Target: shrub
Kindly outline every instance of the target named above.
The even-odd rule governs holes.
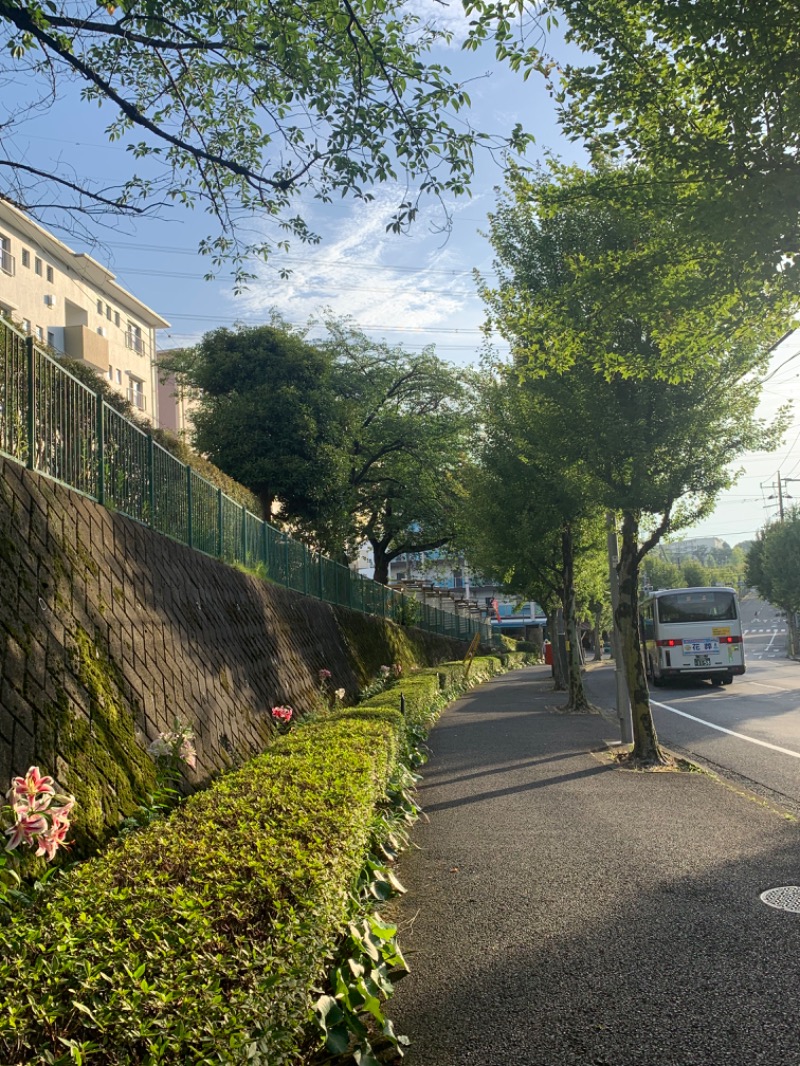
[[[38,907],[12,916],[0,929],[0,1061],[10,1066],[103,1062],[104,1066],[222,1066],[286,1066],[303,1063],[318,1040],[313,1008],[340,953],[375,833],[376,815],[404,751],[451,695],[467,686],[462,663],[450,663],[409,676],[364,704],[317,717],[277,741],[269,751],[190,798],[174,813],[120,839],[100,856],[72,869],[56,882]],[[499,660],[492,657],[473,661],[469,685],[501,669]],[[406,716],[398,709],[402,692]]]

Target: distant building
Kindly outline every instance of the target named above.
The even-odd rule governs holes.
[[[158,406],[161,428],[171,431],[177,435],[183,435],[191,431],[191,418],[192,412],[196,405],[196,400],[190,398],[185,387],[179,384],[172,375],[163,378],[157,371],[157,384]],[[157,352],[157,359],[170,355],[179,349],[165,349]]]
[[[88,255],[75,252],[18,209],[0,199],[0,312],[41,343],[68,357],[85,362],[156,425],[160,425],[157,382],[155,368],[156,330],[169,327],[169,323],[117,283],[114,274]]]
[[[665,555],[673,561],[678,562],[688,558],[696,558],[701,561],[711,553],[731,551],[730,545],[725,541],[716,537],[698,537],[670,543],[663,543],[661,547]]]

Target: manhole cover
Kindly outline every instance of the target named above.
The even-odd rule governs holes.
[[[770,889],[760,894],[760,899],[769,906],[786,911],[796,913],[800,913],[800,886],[785,886],[776,888]]]

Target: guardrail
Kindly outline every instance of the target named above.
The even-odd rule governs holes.
[[[488,641],[491,636],[488,624],[442,611],[364,577],[295,541],[241,506],[156,442],[151,434],[129,421],[94,392],[11,324],[0,322],[0,453],[13,460],[194,549],[232,564],[239,564],[302,594],[466,641],[478,633]]]

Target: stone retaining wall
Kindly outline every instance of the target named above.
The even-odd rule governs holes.
[[[79,852],[100,840],[152,785],[152,765],[145,753],[147,743],[176,720],[191,725],[197,734],[198,766],[191,780],[198,784],[232,763],[264,749],[271,737],[270,707],[286,702],[300,712],[313,706],[321,667],[332,670],[334,687],[344,687],[351,699],[385,662],[430,664],[464,655],[464,644],[322,603],[234,569],[168,539],[61,486],[0,457],[0,786],[35,762],[77,796],[83,813],[76,821]]]

